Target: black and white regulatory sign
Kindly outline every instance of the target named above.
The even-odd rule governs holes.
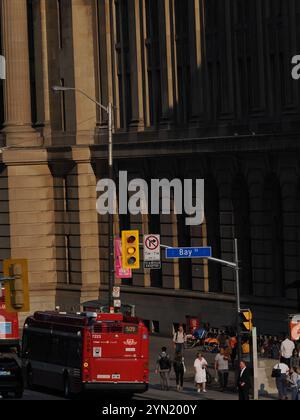
[[[161,267],[161,248],[160,235],[157,235],[151,234],[149,235],[144,235],[144,267],[147,269],[160,269]]]

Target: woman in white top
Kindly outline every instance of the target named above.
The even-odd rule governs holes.
[[[199,353],[197,359],[196,359],[194,364],[195,372],[195,382],[197,385],[197,392],[201,394],[201,389],[204,393],[208,392],[206,390],[206,386],[207,378],[206,369],[208,365],[207,361],[204,359],[201,353]]]

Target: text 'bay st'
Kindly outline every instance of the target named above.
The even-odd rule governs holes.
[[[210,247],[196,247],[192,248],[170,248],[166,249],[166,257],[167,259],[180,258],[208,258],[212,257],[212,248]]]

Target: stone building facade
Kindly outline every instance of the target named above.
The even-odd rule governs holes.
[[[53,85],[76,87],[104,104],[111,102],[115,105],[115,174],[127,169],[132,177],[150,178],[205,178],[206,222],[200,227],[186,227],[183,216],[115,216],[115,234],[128,227],[137,228],[143,233],[160,233],[164,245],[212,245],[214,257],[233,260],[233,237],[239,240],[243,306],[252,308],[261,331],[278,332],[285,329],[287,314],[300,310],[300,213],[300,149],[298,144],[300,129],[300,83],[291,79],[291,57],[300,51],[300,3],[296,0],[269,0],[248,2],[236,0],[1,0],[1,52],[7,59],[7,78],[0,90],[1,157],[0,168],[0,260],[11,256],[29,259],[32,309],[78,308],[84,300],[106,297],[108,261],[107,218],[98,216],[96,209],[96,181],[107,174],[107,116],[78,92],[55,94],[50,90]],[[233,274],[229,269],[199,261],[170,262],[163,259],[163,270],[150,272],[138,271],[131,280],[122,282],[123,301],[136,304],[138,315],[153,322],[164,333],[170,332],[172,322],[182,322],[186,315],[196,315],[216,326],[233,324],[235,303]]]

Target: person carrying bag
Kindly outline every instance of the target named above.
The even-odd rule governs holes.
[[[279,364],[273,368],[272,373],[272,378],[277,379],[281,377],[281,373],[280,364]]]
[[[279,396],[279,400],[288,400],[288,396],[287,383],[288,377],[290,370],[289,366],[283,363],[277,363],[279,364],[275,365],[272,371],[272,376],[276,381],[276,385],[278,392]]]

